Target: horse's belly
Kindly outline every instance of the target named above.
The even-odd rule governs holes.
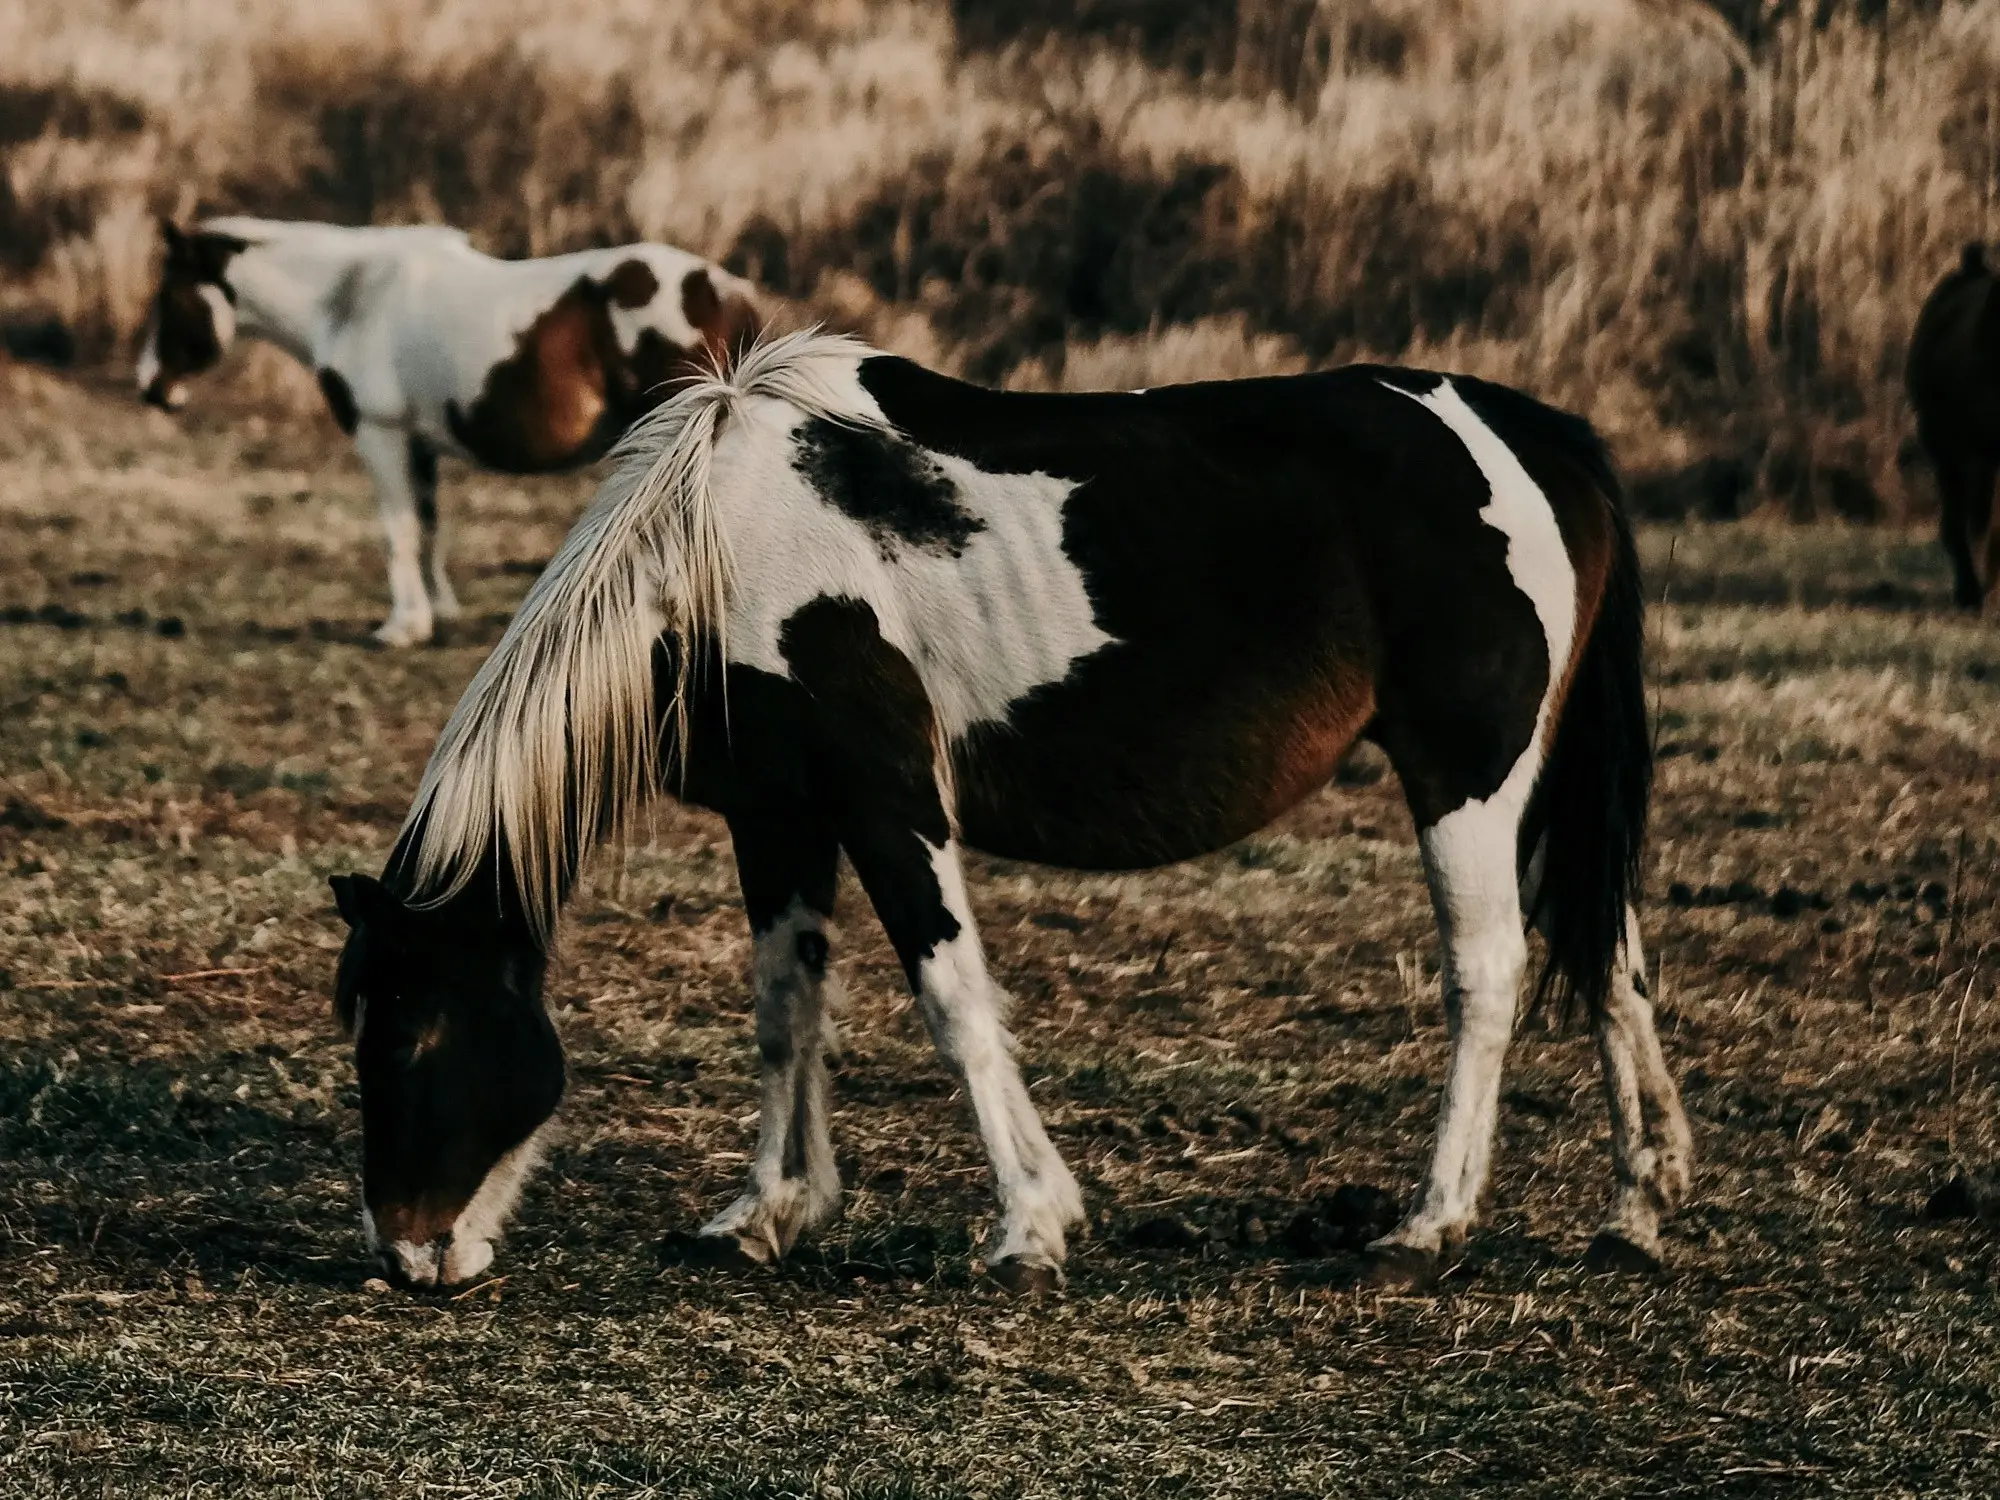
[[[1019,706],[1009,725],[978,726],[962,743],[956,761],[960,828],[967,844],[994,854],[1064,867],[1094,869],[1147,868],[1212,852],[1261,828],[1327,783],[1336,765],[1374,716],[1372,684],[1333,673],[1251,677],[1207,693],[1151,697],[1107,684],[1067,686]]]

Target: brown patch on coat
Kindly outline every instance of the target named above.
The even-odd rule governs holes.
[[[688,273],[682,282],[682,310],[690,325],[701,334],[710,357],[719,368],[727,360],[741,354],[761,331],[762,320],[755,306],[739,293],[720,294],[706,268],[696,268]]]
[[[359,420],[358,405],[348,382],[336,371],[330,368],[322,368],[317,373],[318,384],[333,418],[343,431],[351,436],[357,429]]]
[[[657,275],[643,259],[621,261],[604,279],[580,278],[521,335],[514,354],[491,368],[479,397],[466,409],[449,403],[446,415],[454,436],[482,465],[506,472],[544,472],[590,462],[601,456],[628,426],[669,396],[679,384],[706,372],[711,360],[748,342],[760,325],[754,308],[741,295],[719,296],[705,269],[691,271],[681,287],[684,311],[695,283],[694,302],[706,320],[689,319],[702,334],[703,346],[687,350],[650,328],[640,331],[629,354],[620,348],[612,318],[613,306],[629,311],[648,305],[661,291]]]
[[[614,367],[621,362],[609,318],[607,288],[583,277],[541,314],[519,338],[515,354],[492,367],[480,395],[466,410],[450,402],[446,416],[455,438],[485,466],[511,472],[542,472],[587,462],[603,454],[624,424],[606,419]]]
[[[649,305],[660,290],[660,281],[649,264],[639,259],[631,259],[618,264],[604,283],[613,302],[628,311]]]
[[[1284,728],[1271,753],[1268,778],[1256,786],[1248,813],[1261,828],[1327,784],[1339,763],[1365,731],[1376,712],[1375,686],[1361,673],[1324,683],[1322,691],[1289,703],[1274,705],[1274,721]]]
[[[431,1197],[419,1200],[371,1207],[377,1235],[383,1246],[404,1243],[419,1246],[429,1245],[448,1234],[464,1207]]]

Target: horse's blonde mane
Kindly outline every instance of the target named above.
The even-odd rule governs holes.
[[[780,400],[809,415],[873,427],[883,420],[852,379],[859,360],[878,352],[851,338],[809,330],[760,340],[732,366],[690,386],[636,424],[612,455],[616,465],[465,692],[439,739],[402,832],[414,836],[412,896],[421,903],[441,902],[465,888],[496,841],[504,844],[528,922],[544,942],[553,931],[560,903],[590,846],[601,837],[623,837],[660,773],[652,652],[663,632],[674,638],[678,673],[668,711],[678,746],[686,746],[689,677],[704,641],[723,645],[732,574],[731,549],[711,493],[711,459],[722,424],[733,407],[756,397]]]

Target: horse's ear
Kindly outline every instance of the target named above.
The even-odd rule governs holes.
[[[379,880],[364,873],[332,876],[329,882],[340,914],[352,930],[372,926],[379,928],[389,926],[408,910]]]

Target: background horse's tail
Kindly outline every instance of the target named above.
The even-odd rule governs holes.
[[[1561,712],[1524,832],[1523,855],[1541,846],[1543,862],[1530,916],[1546,937],[1549,956],[1535,995],[1538,1003],[1553,996],[1564,1011],[1580,1000],[1593,1015],[1602,1006],[1627,933],[1627,905],[1638,898],[1654,763],[1643,686],[1644,608],[1636,552],[1617,477],[1596,434],[1578,422],[1576,457],[1602,495],[1612,557],[1601,597]]]
[[[658,780],[662,719],[654,698],[654,650],[664,634],[674,639],[673,744],[685,745],[689,677],[703,644],[723,645],[732,571],[729,543],[711,492],[711,459],[728,412],[752,398],[767,397],[859,426],[880,423],[879,413],[859,400],[853,370],[872,350],[850,339],[809,331],[759,341],[730,368],[689,386],[634,426],[612,457],[617,466],[527,596],[501,641],[467,688],[434,750],[399,843],[409,897],[421,902],[443,901],[463,889],[496,849],[503,849],[526,918],[545,940],[584,855],[601,838],[621,835]]]

